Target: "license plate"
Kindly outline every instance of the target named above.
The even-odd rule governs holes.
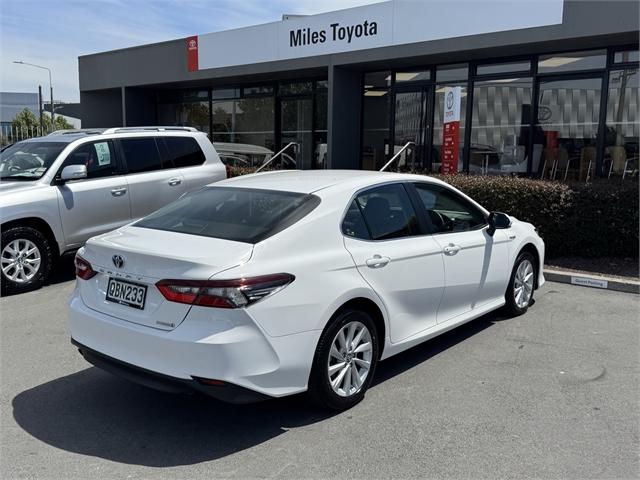
[[[109,277],[106,295],[106,300],[139,309],[143,309],[146,297],[147,286],[112,278]]]

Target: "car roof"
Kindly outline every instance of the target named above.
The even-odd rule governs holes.
[[[88,139],[101,139],[99,138],[111,139],[115,138],[169,136],[185,136],[206,135],[206,133],[193,129],[187,130],[180,127],[115,127],[110,129],[101,128],[89,129],[79,129],[59,130],[44,136],[38,137],[34,137],[14,142],[17,143],[26,142],[49,143],[58,143],[69,144],[77,140]]]
[[[309,194],[330,188],[342,188],[353,191],[373,184],[395,181],[425,181],[442,183],[438,180],[428,176],[397,173],[360,170],[330,170],[285,170],[246,175],[235,177],[212,184],[218,186],[227,186],[286,191]]]

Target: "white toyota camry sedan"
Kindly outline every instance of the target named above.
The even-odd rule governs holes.
[[[313,401],[330,409],[347,409],[361,400],[370,385],[378,362],[502,306],[513,315],[523,314],[532,303],[534,291],[543,284],[544,244],[533,226],[499,212],[490,213],[466,195],[437,179],[416,175],[355,171],[326,170],[261,173],[222,181],[185,196],[137,222],[89,240],[76,257],[77,285],[70,299],[70,328],[73,342],[87,361],[106,370],[154,388],[174,392],[200,391],[225,401],[243,403],[307,391]]]

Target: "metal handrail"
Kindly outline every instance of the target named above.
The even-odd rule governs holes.
[[[404,151],[405,150],[411,145],[415,145],[415,142],[411,141],[409,141],[378,171],[385,171]]]
[[[289,142],[288,144],[274,155],[255,171],[254,173],[257,173],[267,166],[274,160],[279,156],[292,145],[297,145],[297,142]]]

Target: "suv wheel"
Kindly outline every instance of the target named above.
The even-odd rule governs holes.
[[[2,293],[14,293],[39,288],[47,278],[51,269],[53,258],[53,253],[50,245],[45,236],[39,231],[30,227],[14,227],[2,232],[1,239],[0,266],[2,272],[1,277]]]
[[[514,265],[509,284],[505,296],[507,312],[515,316],[520,315],[525,313],[533,302],[533,296],[535,284],[536,273],[535,260],[532,254],[525,252],[521,252],[518,256]]]
[[[365,312],[353,310],[345,310],[338,315],[323,333],[317,346],[309,382],[308,394],[313,402],[321,407],[336,410],[344,410],[350,408],[363,399],[366,391],[371,383],[377,365],[379,348],[377,332],[373,320]]]

